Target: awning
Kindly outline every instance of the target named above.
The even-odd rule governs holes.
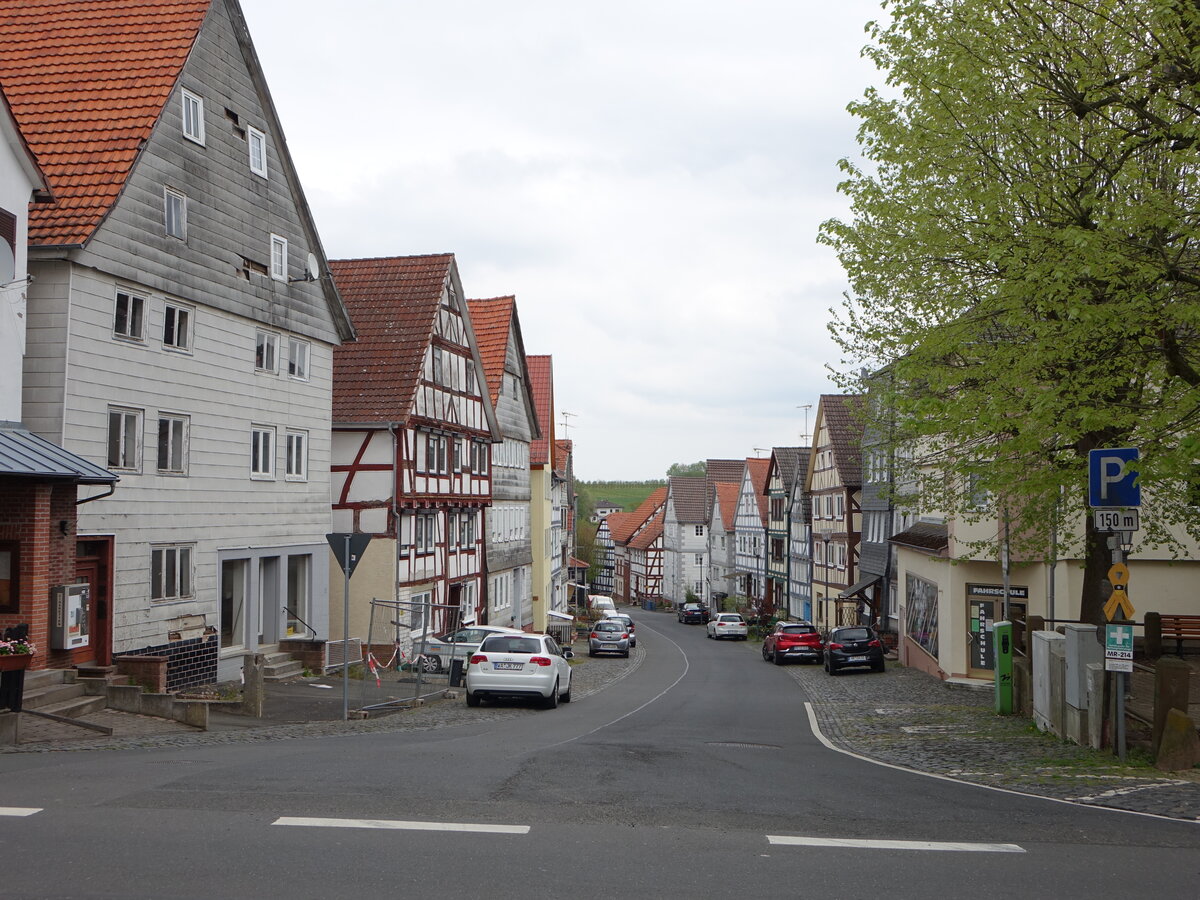
[[[552,610],[547,612],[548,617],[566,621],[573,621],[574,616],[564,613]]]
[[[853,586],[838,594],[839,599],[847,599],[860,594],[867,588],[872,586],[881,580],[881,576],[871,575],[856,582]]]
[[[58,479],[83,484],[112,484],[118,480],[117,476],[105,469],[34,434],[18,423],[0,421],[0,476],[11,476],[44,479]]]

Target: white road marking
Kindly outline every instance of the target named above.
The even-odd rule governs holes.
[[[767,835],[769,843],[777,845],[808,846],[814,847],[934,851],[1008,853],[1026,853],[1023,848],[1015,844],[966,842],[906,841],[898,840],[840,839]]]
[[[527,834],[531,826],[523,825],[507,825],[387,820],[296,817],[281,817],[271,824],[288,826],[406,830],[516,834]]]
[[[806,701],[805,706],[812,733],[823,746],[830,750],[859,760],[877,766],[946,782],[1029,799],[1062,804],[1102,812],[1106,812],[1157,819],[1162,821],[1181,822],[1192,824],[1200,824],[1200,820],[1181,819],[1165,815],[1078,802],[1074,799],[1063,799],[1032,794],[1008,788],[968,781],[942,774],[922,771],[875,759],[853,751],[839,747],[824,735],[817,720],[815,708],[811,701]]]
[[[0,816],[21,817],[30,816],[42,811],[42,808],[29,808],[7,807],[0,807]]]

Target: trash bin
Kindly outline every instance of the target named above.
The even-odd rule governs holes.
[[[449,686],[454,687],[460,687],[463,683],[463,674],[465,666],[465,660],[461,658],[455,658],[450,661],[449,676]]]

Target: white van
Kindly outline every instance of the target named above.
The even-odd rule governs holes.
[[[614,602],[611,597],[600,595],[588,595],[588,608],[602,614],[616,611],[616,607]]]

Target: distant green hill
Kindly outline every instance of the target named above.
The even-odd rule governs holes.
[[[576,490],[580,497],[579,512],[581,518],[587,518],[598,502],[608,501],[621,506],[624,511],[633,511],[656,489],[665,485],[665,479],[639,482],[621,481],[600,481],[576,482]]]

